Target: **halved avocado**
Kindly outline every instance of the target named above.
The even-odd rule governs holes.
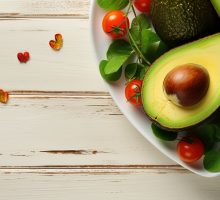
[[[220,33],[216,34],[182,46],[172,50],[165,54],[154,62],[147,72],[143,81],[142,94],[143,107],[148,117],[163,128],[171,130],[184,130],[199,124],[211,116],[220,106]],[[210,80],[208,91],[201,101],[195,105],[190,107],[181,107],[176,105],[169,100],[165,94],[163,86],[164,79],[168,73],[178,66],[184,65],[188,63],[194,63],[203,66],[209,74]]]

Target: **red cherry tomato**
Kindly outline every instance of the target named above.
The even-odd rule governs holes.
[[[114,39],[124,37],[127,33],[127,28],[129,28],[129,20],[125,13],[121,11],[117,10],[115,11],[111,11],[107,13],[103,19],[102,25],[104,32]]]
[[[132,105],[137,106],[138,106],[142,105],[141,96],[141,90],[142,84],[142,80],[133,80],[129,82],[126,86],[125,90],[125,94],[127,101],[129,101]]]
[[[134,6],[141,12],[150,13],[150,6],[151,0],[134,0]]]
[[[183,137],[179,143],[177,145],[177,152],[181,160],[182,160],[189,163],[194,162],[200,159],[204,153],[204,146],[200,139],[198,137],[194,136],[186,136],[188,137]]]

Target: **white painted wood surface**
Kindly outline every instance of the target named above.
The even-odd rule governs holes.
[[[89,0],[55,0],[57,1],[51,0],[3,0],[1,1],[0,12],[0,16],[5,17],[13,17],[11,18],[26,17],[31,18],[35,17],[39,18],[40,17],[47,17],[45,18],[52,17],[57,17],[61,18],[65,17],[84,18],[88,18],[88,14]]]
[[[6,105],[0,105],[1,118],[0,123],[1,130],[0,137],[0,199],[4,200],[25,199],[32,200],[38,199],[45,200],[76,199],[81,200],[88,199],[116,199],[125,200],[129,199],[174,200],[179,199],[218,200],[220,192],[219,178],[205,179],[191,173],[172,162],[152,146],[131,126],[115,105],[108,94],[100,77],[90,49],[88,19],[89,0],[1,0],[0,5],[0,37],[1,49],[0,53],[1,69],[0,87],[10,91],[11,101]],[[48,47],[48,42],[58,32],[62,33],[64,38],[64,48],[59,52],[54,52]],[[17,51],[29,50],[32,58],[27,64],[19,64],[16,57]]]
[[[220,179],[209,180],[188,173],[184,170],[172,170],[172,171],[164,169],[157,170],[151,169],[121,169],[114,170],[98,169],[94,170],[82,169],[58,169],[46,170],[45,169],[37,170],[33,169],[13,170],[4,169],[0,171],[2,180],[0,184],[1,189],[0,198],[5,200],[18,199],[27,199],[36,200],[40,199],[44,200],[65,199],[69,200],[76,199],[84,200],[87,199],[102,199],[111,200],[120,199],[132,200],[136,199],[143,200],[147,199],[154,200],[167,199],[184,200],[188,199],[195,200],[219,200],[219,189]]]
[[[1,134],[0,157],[0,165],[9,166],[71,165],[151,165],[162,164],[169,165],[174,163],[161,154],[140,135],[136,131],[121,114],[107,94],[103,93],[78,93],[64,94],[60,95],[51,93],[46,95],[17,95],[13,95],[10,101],[7,105],[0,105],[1,115],[4,116],[0,121],[0,127],[6,134]]]
[[[92,52],[89,39],[88,19],[23,19],[9,20],[7,18],[0,20],[0,35],[7,36],[7,40],[5,37],[1,37],[0,40],[1,46],[4,51],[0,51],[0,56],[2,63],[0,67],[4,75],[0,80],[0,86],[8,90],[18,90],[71,91],[105,91],[105,88],[99,75],[98,69],[91,53]],[[53,36],[58,32],[62,33],[64,40],[64,46],[60,52],[55,52],[50,48],[48,42],[55,37]],[[26,64],[19,64],[16,56],[18,51],[30,51],[31,60]]]

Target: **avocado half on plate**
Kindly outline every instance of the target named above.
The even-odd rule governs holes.
[[[199,124],[203,122],[213,114],[220,107],[220,33],[216,34],[176,48],[168,52],[154,62],[147,72],[143,81],[142,94],[143,107],[148,117],[163,128],[175,131],[180,130],[184,130]]]

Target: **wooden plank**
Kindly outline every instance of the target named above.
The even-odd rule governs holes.
[[[2,75],[0,79],[0,88],[4,88],[8,90],[35,90],[68,91],[107,91],[99,74],[98,67],[92,56],[92,50],[90,45],[88,20],[82,19],[26,19],[10,20],[2,19],[0,22],[0,40],[2,51],[0,51],[0,67]],[[64,40],[64,45],[60,52],[53,51],[49,46],[48,42],[53,39],[55,33],[62,33]],[[32,59],[26,64],[20,64],[16,56],[19,51],[29,51]]]
[[[11,95],[10,102],[6,105],[0,105],[0,111],[1,115],[0,126],[3,131],[1,135],[0,146],[0,166],[46,166],[50,165],[59,166],[69,166],[82,167],[82,165],[105,165],[111,167],[124,167],[124,165],[135,165],[134,167],[141,165],[171,165],[175,164],[159,152],[140,135],[120,112],[107,94],[100,96],[93,93],[66,93],[59,97],[56,93],[51,93],[41,96],[38,94],[20,95]]]
[[[55,0],[57,1],[51,0],[37,0],[39,1],[33,0],[6,0],[0,2],[0,17],[11,17],[15,18],[26,17],[73,17],[88,18],[88,14],[89,0]]]
[[[46,200],[58,200],[63,199],[70,200],[75,199],[79,200],[92,199],[100,200],[105,199],[110,200],[114,199],[127,200],[141,199],[170,200],[177,200],[194,199],[205,200],[209,199],[214,200],[219,200],[219,190],[220,180],[219,178],[207,179],[189,173],[185,170],[171,169],[173,170],[165,169],[158,170],[152,169],[124,169],[112,170],[100,169],[94,170],[74,169],[70,170],[60,169],[45,169],[37,170],[29,169],[25,170],[7,169],[0,169],[0,186],[1,190],[0,194],[0,198],[5,200],[18,199],[26,200],[27,199],[35,200],[39,199]]]

